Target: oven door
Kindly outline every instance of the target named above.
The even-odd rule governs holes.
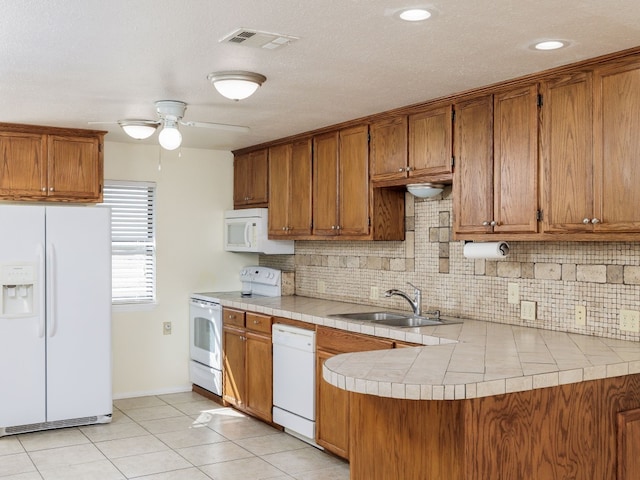
[[[221,352],[222,354],[222,309],[219,304],[201,301],[202,300],[190,299],[190,355],[191,359],[202,364],[220,371],[222,367]]]

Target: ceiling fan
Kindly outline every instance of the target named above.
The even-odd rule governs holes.
[[[182,120],[187,107],[187,103],[176,100],[161,100],[155,102],[156,112],[158,116],[158,120],[134,119],[126,119],[113,122],[87,122],[90,124],[119,124],[122,129],[131,137],[137,139],[145,139],[151,136],[160,125],[162,126],[158,139],[161,146],[168,150],[173,150],[179,147],[182,141],[182,136],[178,128],[178,125],[193,127],[209,128],[234,132],[245,133],[250,131],[249,127],[243,126],[207,122],[187,121]]]

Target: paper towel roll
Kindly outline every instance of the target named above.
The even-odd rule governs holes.
[[[505,258],[509,253],[509,246],[507,242],[502,241],[500,242],[483,242],[479,243],[471,242],[464,245],[463,253],[466,258],[477,259],[498,259]]]

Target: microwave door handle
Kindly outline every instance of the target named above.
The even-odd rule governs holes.
[[[244,234],[245,245],[249,247],[251,246],[251,244],[249,236],[249,230],[251,226],[251,222],[247,221],[245,225]]]

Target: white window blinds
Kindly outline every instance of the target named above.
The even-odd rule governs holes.
[[[154,303],[156,294],[155,222],[155,183],[105,180],[103,196],[103,205],[111,208],[112,244],[112,304],[131,304]]]

